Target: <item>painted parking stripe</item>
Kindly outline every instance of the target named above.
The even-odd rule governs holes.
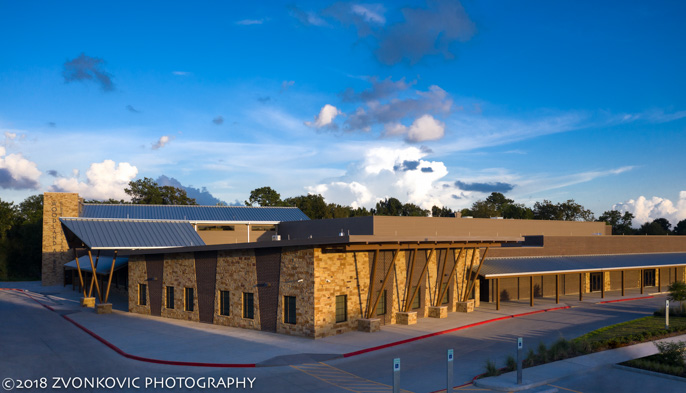
[[[392,386],[362,378],[324,363],[311,363],[313,364],[292,365],[291,367],[318,379],[343,389],[358,393],[388,393],[392,392]],[[412,392],[401,389],[401,392],[412,393]]]

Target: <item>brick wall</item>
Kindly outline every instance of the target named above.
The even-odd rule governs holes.
[[[46,192],[44,196],[43,227],[42,246],[42,285],[46,286],[57,285],[64,285],[64,264],[74,259],[73,253],[70,252],[63,232],[59,221],[59,217],[79,217],[79,196],[75,193],[54,193]]]

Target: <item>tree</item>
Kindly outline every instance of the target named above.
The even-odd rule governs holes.
[[[686,283],[683,281],[675,281],[668,286],[669,296],[668,294],[668,299],[672,301],[677,301],[681,304],[686,298]]]
[[[310,194],[288,198],[283,203],[283,204],[299,208],[301,211],[311,219],[318,219],[333,218],[324,199],[320,194]]]
[[[554,204],[550,200],[545,200],[542,202],[536,202],[533,209],[534,219],[543,220],[585,221],[594,221],[594,216],[592,212],[576,202],[572,199],[562,203]]]
[[[168,186],[159,186],[153,179],[145,177],[146,178],[129,182],[129,187],[125,189],[125,193],[131,197],[131,202],[135,204],[173,205],[196,205],[195,199],[188,197],[185,190],[176,187]]]
[[[403,204],[397,199],[392,197],[377,202],[376,207],[372,210],[372,214],[376,215],[385,216],[400,216],[402,213]]]
[[[527,207],[522,204],[512,203],[514,204],[509,204],[503,207],[502,212],[502,217],[509,219],[534,219],[534,213],[532,209]]]
[[[673,233],[676,235],[686,235],[686,219],[679,221],[675,226],[673,230]]]
[[[245,203],[246,206],[253,206],[256,204],[259,206],[284,206],[285,204],[281,199],[281,195],[270,187],[266,186],[251,190],[249,198]]]
[[[598,221],[602,221],[612,226],[612,235],[633,235],[635,231],[631,226],[633,218],[635,218],[633,214],[629,212],[626,212],[622,215],[619,211],[615,210],[611,210],[609,211],[605,211],[598,219]]]
[[[429,211],[411,203],[407,203],[402,206],[401,215],[404,216],[419,216],[424,217],[428,216],[429,212]]]
[[[664,218],[659,218],[649,222],[644,223],[638,230],[637,233],[639,235],[669,235],[670,233],[671,224]]]
[[[476,218],[502,217],[503,210],[508,206],[514,203],[514,200],[507,198],[501,193],[497,192],[492,192],[485,200],[481,200],[474,202],[471,208],[471,215]]]
[[[452,209],[445,207],[446,206],[439,208],[438,206],[434,205],[431,209],[431,216],[434,217],[451,217],[455,214]]]

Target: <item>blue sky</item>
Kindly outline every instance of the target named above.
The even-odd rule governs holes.
[[[134,178],[170,176],[187,186],[206,187],[215,196],[230,203],[245,200],[253,188],[269,185],[285,197],[314,192],[323,194],[328,201],[371,208],[379,198],[391,196],[426,207],[436,204],[461,209],[497,190],[530,207],[534,201],[574,199],[599,214],[614,207],[636,213],[637,223],[663,216],[675,222],[686,217],[686,175],[681,164],[686,143],[686,4],[678,1],[568,2],[424,1],[403,2],[263,1],[256,5],[239,2],[112,2],[0,2],[0,199],[17,201],[42,191],[77,191],[88,198],[123,198],[123,186]]]

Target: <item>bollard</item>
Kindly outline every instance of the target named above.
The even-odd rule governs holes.
[[[667,298],[666,302],[665,311],[665,323],[666,329],[669,329],[669,301]]]
[[[453,391],[453,360],[454,358],[453,349],[449,349],[447,352],[447,386],[446,393],[452,393]]]
[[[393,361],[393,393],[399,393],[400,389],[399,385],[400,383],[400,358],[395,358]]]
[[[517,384],[522,384],[522,356],[523,342],[523,338],[519,337],[517,340]]]

